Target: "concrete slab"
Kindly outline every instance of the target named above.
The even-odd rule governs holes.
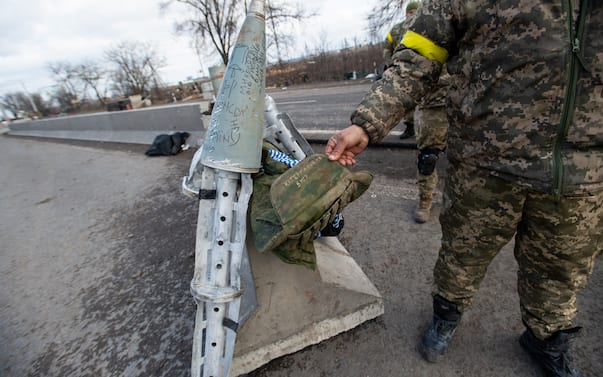
[[[302,266],[286,264],[271,253],[259,253],[252,243],[248,243],[248,250],[255,281],[258,303],[258,307],[238,333],[231,375],[238,376],[254,370],[276,358],[295,352],[353,328],[384,313],[383,301],[378,291],[337,238],[327,237],[315,241],[318,268],[315,272]]]

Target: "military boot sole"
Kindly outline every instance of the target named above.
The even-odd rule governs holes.
[[[415,222],[421,224],[425,223],[429,220],[430,216],[430,213],[424,214],[416,212],[414,216],[414,218]]]
[[[434,334],[430,334],[430,330],[433,332],[431,327],[425,331],[422,337],[421,342],[418,346],[418,350],[422,357],[427,361],[431,363],[437,363],[444,357],[449,345],[451,338],[447,341],[440,339]],[[432,344],[432,347],[428,347],[427,344]]]
[[[420,202],[416,209],[415,208],[414,217],[415,222],[420,224],[425,223],[430,220],[432,205],[431,201],[427,202],[429,203]]]
[[[558,370],[550,365],[550,361],[546,360],[544,355],[533,345],[529,338],[529,335],[526,330],[519,339],[519,342],[524,351],[530,356],[532,360],[536,362],[546,377],[583,377],[580,371],[573,368],[572,367],[570,372]]]
[[[419,345],[417,348],[419,353],[423,358],[426,361],[430,363],[437,363],[441,361],[445,354],[445,352],[439,353],[430,351],[423,347],[423,345]]]

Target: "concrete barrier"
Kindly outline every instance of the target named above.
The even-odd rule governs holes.
[[[208,105],[206,101],[132,110],[109,112],[50,118],[38,120],[17,121],[9,124],[8,135],[71,139],[144,144],[150,145],[155,137],[160,134],[167,134],[180,131],[185,131],[191,134],[188,143],[193,146],[197,146],[197,141],[204,136],[204,122],[202,118],[207,118],[200,113],[207,109]]]

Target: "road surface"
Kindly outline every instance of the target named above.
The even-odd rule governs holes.
[[[188,289],[192,274],[197,202],[179,193],[180,178],[187,174],[192,149],[172,157],[146,158],[143,145],[63,141],[4,136],[0,136],[0,307],[0,377],[76,376],[156,377],[188,377],[195,306]],[[384,297],[385,314],[352,330],[291,355],[282,357],[251,373],[248,377],[402,377],[536,377],[542,374],[521,350],[517,340],[522,330],[516,290],[516,266],[509,243],[495,259],[471,309],[466,314],[445,360],[438,364],[427,364],[414,349],[431,315],[430,289],[440,236],[437,214],[441,207],[441,193],[436,193],[435,217],[421,226],[411,220],[417,194],[414,182],[416,150],[374,146],[361,155],[357,168],[372,171],[375,180],[368,191],[345,210],[345,226],[340,239]],[[586,327],[575,348],[576,361],[587,377],[603,376],[603,322],[603,270],[600,259],[587,288],[580,297],[579,324]],[[339,89],[324,89],[281,92],[274,96],[302,127],[320,126],[321,122],[305,116],[313,113],[325,123],[345,124],[345,110],[362,95],[354,89],[348,98],[336,99]],[[315,103],[289,105],[285,102],[317,100]],[[320,152],[325,145],[313,145]]]

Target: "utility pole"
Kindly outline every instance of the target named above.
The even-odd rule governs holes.
[[[27,90],[27,89],[23,81],[20,80],[20,82],[24,90],[24,91],[28,98],[30,102],[35,113],[39,113],[39,112],[32,97]]]

